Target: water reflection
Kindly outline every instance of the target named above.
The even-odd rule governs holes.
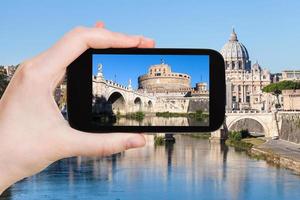
[[[209,124],[209,118],[203,118],[202,120],[198,120],[194,118],[184,117],[163,117],[149,116],[145,116],[142,120],[138,120],[122,117],[116,121],[115,126],[208,126]]]
[[[243,153],[218,143],[211,143],[207,140],[202,140],[180,135],[176,137],[176,143],[165,146],[154,146],[153,136],[148,136],[148,145],[141,149],[130,150],[110,157],[102,158],[92,158],[80,157],[61,160],[52,165],[43,172],[14,185],[7,193],[7,199],[126,199],[228,199],[232,200],[239,199],[297,199],[300,194],[300,178],[289,171],[270,166],[264,162],[251,159]]]

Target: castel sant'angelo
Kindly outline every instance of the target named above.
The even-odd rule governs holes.
[[[185,95],[185,96],[189,96],[199,94],[207,93],[207,84],[203,82],[197,83],[195,87],[191,87],[191,76],[187,74],[183,73],[173,72],[171,71],[171,67],[162,60],[163,63],[150,66],[147,74],[139,76],[138,80],[139,90],[144,90],[148,92],[159,93],[181,93]]]

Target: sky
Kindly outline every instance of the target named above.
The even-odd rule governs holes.
[[[171,67],[172,72],[185,73],[191,76],[191,87],[195,87],[196,82],[209,82],[209,56],[203,55],[112,55],[95,54],[93,57],[93,74],[96,75],[98,71],[98,64],[102,64],[104,78],[107,80],[112,80],[124,86],[128,86],[129,79],[131,79],[133,88],[136,89],[138,88],[138,76],[142,75],[147,74],[150,66],[156,64],[160,64],[162,60]]]
[[[155,39],[157,47],[184,48],[210,48],[218,50],[227,42],[233,25],[238,35],[238,39],[246,46],[253,64],[257,59],[263,68],[267,68],[274,72],[279,72],[285,69],[300,69],[299,49],[300,43],[300,0],[253,0],[249,1],[233,0],[212,0],[208,1],[194,0],[108,0],[91,0],[87,1],[79,0],[68,1],[54,0],[1,0],[0,5],[0,65],[17,64],[47,49],[68,31],[77,25],[92,26],[99,20],[104,21],[108,29],[124,33],[144,35]]]

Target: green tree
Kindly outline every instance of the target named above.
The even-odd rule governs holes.
[[[294,89],[300,89],[300,82],[298,81],[279,81],[281,82],[273,83],[272,83],[263,88],[262,91],[264,92],[274,94],[272,95],[276,96],[277,102],[278,107],[280,107],[279,99],[279,95],[282,94],[282,90]]]
[[[6,74],[0,72],[0,98],[1,98],[9,82],[7,77]]]

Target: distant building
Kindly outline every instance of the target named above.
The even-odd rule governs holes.
[[[271,76],[271,82],[274,83],[278,82],[282,80],[282,73],[272,73]]]
[[[67,76],[64,76],[64,77],[60,84],[58,85],[57,86],[54,91],[54,97],[55,101],[61,110],[62,109],[66,106],[66,100],[67,84]]]
[[[296,89],[298,90],[284,90],[282,91],[283,107],[284,110],[300,110],[300,89]]]
[[[10,80],[14,74],[18,66],[18,65],[16,66],[13,65],[9,66],[0,66],[0,73],[5,74],[8,78]]]
[[[282,71],[282,76],[281,80],[289,80],[291,81],[300,80],[300,70],[286,70]]]
[[[229,41],[225,44],[221,50],[221,53],[224,59],[225,63],[226,87],[226,106],[227,110],[243,110],[247,109],[264,110],[269,110],[272,102],[269,102],[269,98],[262,92],[262,88],[271,83],[271,76],[270,72],[266,69],[262,69],[258,62],[257,62],[251,66],[251,61],[250,61],[248,52],[246,48],[242,43],[238,41],[237,35],[234,30],[233,30],[230,36]]]

